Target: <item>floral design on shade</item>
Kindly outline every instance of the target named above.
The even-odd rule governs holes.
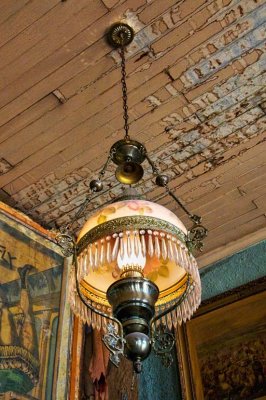
[[[158,279],[158,275],[159,276],[167,278],[169,275],[168,258],[167,260],[159,259],[161,260],[156,260],[156,258],[154,258],[149,260],[150,257],[147,258],[147,263],[144,269],[144,273],[146,278],[154,282]]]
[[[107,221],[110,214],[114,214],[116,211],[116,207],[113,206],[105,208],[103,210],[99,210],[95,215],[96,218],[98,216],[97,220],[97,224],[99,225]]]
[[[104,208],[104,209],[98,211],[95,215],[95,217],[99,217],[97,219],[97,224],[99,225],[107,221],[108,221],[108,219],[109,215],[114,214],[116,213],[118,209],[125,208],[127,208],[136,212],[140,215],[152,214],[153,212],[152,208],[148,206],[141,201],[137,201],[131,200],[133,201],[127,201],[121,202],[116,205]]]
[[[146,205],[145,203],[145,206],[141,200],[131,200],[133,201],[129,201],[121,202],[119,208],[128,207],[130,210],[137,211],[139,215],[143,215],[147,213],[152,214],[153,212],[152,208]]]

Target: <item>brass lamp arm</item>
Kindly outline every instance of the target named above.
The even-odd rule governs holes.
[[[188,231],[187,240],[187,245],[190,250],[194,248],[202,251],[203,245],[203,240],[207,237],[208,231],[201,223],[201,217],[197,215],[191,213],[184,205],[181,201],[171,190],[168,185],[169,181],[169,177],[167,175],[161,174],[159,170],[155,164],[146,152],[145,156],[152,169],[153,174],[156,176],[156,182],[157,186],[163,187],[168,195],[172,197],[183,211],[185,212],[193,223],[192,228]]]
[[[186,297],[191,286],[190,282],[188,280],[186,283],[186,288],[183,294],[178,298],[176,302],[171,305],[171,306],[152,318],[150,322],[151,337],[153,340],[153,338],[155,331],[156,330],[151,327],[155,324],[156,321],[175,309],[183,302]]]

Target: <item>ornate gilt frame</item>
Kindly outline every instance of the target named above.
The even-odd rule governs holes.
[[[227,306],[233,303],[257,294],[266,290],[266,276],[259,279],[214,297],[203,302],[198,310],[192,319],[192,321],[201,316],[210,312]],[[178,362],[182,392],[182,400],[198,400],[195,393],[195,386],[193,382],[192,370],[191,365],[192,361],[190,357],[189,349],[189,345],[187,333],[187,324],[183,324],[178,328],[176,342]]]

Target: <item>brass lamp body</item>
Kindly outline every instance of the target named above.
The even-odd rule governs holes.
[[[107,294],[107,298],[113,309],[113,314],[122,324],[124,333],[125,345],[125,356],[132,361],[135,372],[140,373],[142,369],[142,361],[150,355],[151,348],[149,326],[151,320],[155,313],[155,304],[159,295],[159,289],[154,283],[149,280],[142,277],[127,277],[119,280],[111,285],[108,289]]]

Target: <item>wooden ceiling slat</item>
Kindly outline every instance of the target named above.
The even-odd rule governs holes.
[[[39,62],[44,59],[62,46],[66,46],[68,42],[90,25],[93,22],[97,21],[97,18],[107,12],[106,8],[97,0],[89,4],[85,0],[81,0],[77,3],[70,1],[65,3],[57,1],[56,6],[43,15],[40,19],[26,29],[5,45],[1,47],[0,52],[1,59],[0,63],[1,71],[6,75],[5,86],[12,82],[13,77],[17,78]],[[11,70],[8,70],[8,66],[11,66]],[[78,52],[79,46],[76,47]]]
[[[150,44],[153,42],[157,43],[158,41],[163,40],[167,43],[166,49],[160,54],[156,54],[152,64],[148,59],[147,63],[154,67],[154,62],[167,52],[173,50],[173,46],[168,39],[171,35],[179,37],[179,31],[184,31],[191,36],[193,30],[190,24],[189,19],[191,15],[201,12],[202,0],[194,1],[195,8],[191,7],[191,2],[187,0],[179,4],[169,8],[164,15],[159,15],[159,11],[162,4],[157,2],[153,3],[158,18],[152,21],[150,26],[146,27],[139,32],[136,33],[136,39],[137,41],[138,35],[146,37],[152,30],[154,36]],[[85,70],[72,78],[72,79],[64,84],[61,88],[68,97],[75,95],[82,86],[88,85],[88,77],[89,71]],[[187,61],[184,58],[183,50],[189,51],[191,42],[188,42],[188,46],[182,35],[182,37],[176,45],[180,45],[180,50],[170,54],[165,64],[168,70],[173,63],[173,60],[179,60],[179,58],[176,54],[181,53],[180,59],[182,60],[182,65],[187,65]],[[208,7],[213,10],[213,14],[221,15],[220,13],[226,14],[227,10],[231,6],[224,7],[222,11],[215,9],[215,1],[211,0],[205,1],[205,7]],[[164,17],[168,24],[164,30],[159,28],[162,23]],[[150,10],[150,5],[146,8],[137,16],[141,19],[140,15],[146,10]],[[159,67],[157,74],[162,71],[164,67]],[[175,22],[172,21],[173,15],[176,13]],[[183,7],[187,10],[184,14],[182,11]],[[232,19],[232,23],[237,22]],[[178,13],[181,8],[181,14]],[[128,51],[131,55],[131,50]],[[164,1],[163,4],[167,4]]]
[[[16,109],[16,104],[15,105],[12,101],[8,106],[4,107],[2,111],[3,112],[5,113],[5,118],[8,118],[9,112],[8,114],[8,109],[12,109],[12,113],[14,113]],[[29,95],[34,98],[34,94],[32,93],[27,93],[24,95],[20,96],[19,103],[17,101],[17,106],[18,104],[20,108],[23,106],[23,98],[28,99]],[[55,81],[58,85],[62,79],[62,74],[61,72],[56,75],[56,77]],[[157,74],[163,67],[163,63],[157,63],[159,62],[156,63],[157,67]],[[36,70],[34,74],[32,70],[30,77],[35,76],[39,76]],[[172,53],[171,55],[169,54],[170,58],[169,59],[169,65],[171,65],[170,59],[173,60]],[[40,88],[43,86],[47,88],[48,82],[46,82],[46,85],[42,85],[42,81],[41,83]],[[182,48],[184,49],[186,48],[186,44],[182,42]],[[56,84],[55,82],[50,89],[51,92]],[[204,40],[204,35],[200,35],[201,37],[201,42],[203,38]],[[6,90],[4,95],[8,96],[8,92]],[[182,53],[181,56],[179,50],[177,54],[182,57]],[[76,70],[79,65],[80,64],[76,64]],[[208,32],[207,32],[205,40],[207,38],[208,34]],[[164,61],[166,61],[166,63],[168,63],[168,59]],[[36,84],[33,89],[36,89]],[[219,28],[221,31],[221,26]],[[195,42],[194,40],[191,44]]]
[[[2,107],[39,81],[48,76],[54,71],[80,53],[84,48],[89,46],[88,40],[81,46],[74,46],[68,45],[69,40],[76,36],[79,32],[87,27],[107,12],[105,6],[99,7],[98,0],[89,5],[86,0],[80,0],[77,7],[73,2],[65,3],[73,6],[67,10],[64,10],[59,7],[57,13],[53,12],[51,22],[51,16],[47,15],[42,28],[39,23],[32,27],[30,31],[18,37],[16,44],[14,40],[10,43],[9,49],[5,45],[0,52],[0,56],[6,61],[6,66],[1,69],[1,75],[5,77],[0,88],[5,88],[5,95],[0,105]],[[17,52],[19,57],[14,60],[9,61],[9,55],[14,56]],[[24,42],[28,43],[30,49],[25,49]],[[51,24],[51,28],[47,31],[47,25]],[[28,40],[33,36],[35,40]],[[87,9],[83,8],[87,3]]]
[[[81,124],[83,120],[87,130],[87,134],[92,132],[91,126],[94,130],[104,122],[110,120],[118,115],[123,125],[121,97],[121,89],[120,85],[110,89],[101,96],[97,97],[90,105],[87,104],[76,113],[69,113],[73,109],[69,103],[65,105],[60,109],[54,110],[53,115],[54,122],[56,113],[61,122],[51,129],[47,129],[43,117],[38,123],[43,132],[36,136],[36,124],[29,125],[2,144],[2,149],[5,153],[6,157],[12,164],[16,164],[49,144],[51,145],[51,134],[54,139],[62,137],[62,144],[66,143],[62,135],[68,130],[71,136],[74,136],[74,132],[70,132],[73,124],[73,128],[80,129],[80,125],[76,126],[77,123]],[[144,84],[141,90],[137,90],[132,93],[130,99],[130,104],[133,105],[145,96],[147,89],[155,90],[162,84],[168,82],[168,78],[165,74],[161,74],[161,77],[157,77]],[[51,115],[49,114],[46,119],[48,123],[51,121]],[[23,147],[18,153],[17,150],[23,143]],[[110,105],[110,98],[114,100]],[[102,108],[106,106],[104,110]]]
[[[26,7],[24,6],[32,0],[18,0],[11,2],[9,1],[11,0],[3,0],[1,1],[1,5],[0,24],[1,24],[6,21],[24,7]]]
[[[36,147],[34,146],[33,146],[34,148]],[[92,120],[92,122],[93,122],[93,121]]]
[[[240,175],[236,168],[236,177],[230,181],[224,184],[219,187],[212,190],[208,187],[206,194],[200,195],[200,189],[195,191],[195,197],[188,202],[186,202],[193,211],[193,212],[202,214],[213,210],[220,206],[219,205],[224,203],[224,196],[228,197],[233,201],[242,197],[240,196],[245,196],[244,192],[240,192],[241,187],[237,186],[246,183],[254,182],[254,177],[259,174],[264,167],[265,171],[265,165],[256,162],[256,158],[253,162],[254,170],[244,175]],[[253,193],[253,199],[259,194],[257,193]],[[260,186],[260,183],[257,188],[260,190],[259,188],[264,185],[263,182]],[[250,192],[246,192],[247,195],[252,195]],[[219,176],[217,179],[219,180]]]
[[[59,105],[58,99],[52,94],[50,94],[42,99],[14,118],[7,123],[0,127],[0,135],[1,151],[6,154],[6,150],[3,145],[4,142],[12,139],[17,132],[25,131],[26,132],[32,124],[37,122],[41,118],[49,113]],[[12,142],[8,152],[14,148]]]
[[[9,18],[0,25],[0,45],[2,46],[7,43],[13,38],[14,38],[34,23],[57,5],[60,4],[60,0],[42,0],[41,2],[38,0],[24,2],[24,6],[17,9],[17,11],[12,13]],[[9,1],[9,3],[15,3],[13,2]],[[1,5],[1,12],[2,10],[2,3]],[[13,10],[13,8],[10,9]]]
[[[266,132],[261,136],[253,138],[249,142],[245,142],[238,146],[233,147],[224,153],[224,162],[209,170],[207,170],[193,180],[186,180],[180,183],[182,176],[170,181],[170,186],[177,195],[196,212],[202,212],[194,202],[193,198],[196,196],[195,201],[199,200],[202,201],[202,207],[210,200],[208,197],[215,199],[220,197],[224,190],[228,192],[230,185],[234,190],[240,184],[254,178],[262,166],[265,165],[266,136]],[[172,200],[167,196],[160,197],[160,201],[163,205],[168,206]],[[158,199],[161,189],[156,189],[149,194],[155,199]],[[234,174],[231,173],[233,169]]]
[[[234,201],[225,199],[224,204],[211,212],[209,212],[206,214],[202,214],[203,219],[205,224],[211,228],[209,229],[215,229],[222,226],[225,222],[227,223],[234,219],[238,216],[245,214],[253,210],[257,209],[257,207],[252,201],[254,196],[254,192],[253,194],[247,196],[243,196],[242,201]],[[259,190],[265,195],[265,185],[264,188]],[[262,213],[262,210],[259,211]]]
[[[209,251],[255,231],[265,225],[265,133],[266,111],[264,34],[263,29],[263,0],[233,0],[217,4],[217,0],[173,1],[125,0],[121,1],[97,0],[91,4],[83,0],[75,7],[75,1],[45,0],[37,11],[37,0],[25,3],[19,0],[15,6],[3,0],[4,16],[0,23],[5,45],[0,48],[0,72],[1,76],[0,115],[1,121],[0,134],[1,152],[0,189],[5,195],[6,200],[47,226],[59,225],[75,218],[75,214],[88,192],[89,183],[106,159],[109,147],[123,135],[122,103],[118,54],[109,47],[103,37],[107,27],[118,20],[128,21],[136,30],[135,42],[127,50],[127,81],[129,94],[130,135],[146,145],[152,158],[163,172],[170,176],[170,186],[191,212],[200,214],[210,231],[204,251]],[[168,207],[190,227],[191,221],[171,198],[154,185],[150,168],[145,164],[145,175],[140,189],[148,198]],[[106,172],[103,192],[94,196],[88,207],[88,214],[121,193],[121,187],[113,180],[113,164]],[[66,101],[62,105],[53,93],[56,89]],[[9,23],[20,17],[21,21],[7,32]],[[73,225],[76,231],[84,221],[84,215]]]
[[[107,90],[107,78],[105,89],[101,81],[97,87],[101,86],[101,91],[103,92],[102,96],[98,96],[94,99],[94,93],[96,86],[91,87],[91,96],[94,101],[88,104],[89,98],[87,100],[85,94],[81,95],[69,100],[59,109],[54,110],[49,116],[45,115],[29,126],[25,127],[24,132],[18,130],[17,135],[20,136],[25,134],[23,141],[27,141],[32,140],[48,129],[50,133],[51,127],[57,135],[62,129],[61,125],[68,127],[68,130],[81,122],[81,116],[84,115],[83,119],[93,115],[98,112],[106,105],[110,105],[110,95],[114,102],[117,98],[121,100],[121,88],[120,84],[117,86]],[[137,94],[140,98],[141,93],[137,92],[130,95],[130,103],[135,102],[133,97]],[[119,70],[113,71],[117,78],[118,81],[121,74]],[[151,90],[155,85],[152,80],[146,86],[150,85]],[[10,145],[13,140],[19,140],[17,136],[11,139]],[[157,87],[161,86],[159,81],[156,82]],[[169,79],[162,79],[162,83],[166,82]],[[0,135],[2,130],[4,130],[4,126],[0,130]],[[119,113],[123,110],[119,107]],[[129,89],[130,87],[130,81],[129,83]],[[73,124],[76,120],[76,124]],[[72,125],[69,125],[70,121]],[[55,123],[60,123],[59,125]]]
[[[239,217],[219,230],[218,232],[214,231],[210,232],[209,236],[204,247],[204,253],[207,253],[219,247],[230,243],[238,239],[240,239],[261,229],[265,227],[266,220],[264,215],[259,215],[258,211],[254,210],[253,212],[246,214],[245,218]]]
[[[94,136],[94,140],[93,142],[89,135],[88,136],[89,127],[88,127],[84,125],[84,137],[85,137],[84,141],[74,143],[75,141],[75,135],[73,138],[72,136],[74,132],[70,131],[67,135],[69,139],[66,139],[66,137],[62,137],[60,141],[64,144],[65,142],[68,143],[68,140],[73,140],[73,145],[72,145],[68,147],[69,153],[65,152],[61,153],[61,157],[64,153],[65,158],[69,160],[69,157],[74,156],[76,151],[75,148],[80,149],[84,149],[85,146],[86,148],[86,142],[87,144],[88,150],[92,145],[96,145],[97,143],[97,136]],[[105,132],[110,133],[110,122],[107,126],[106,124]],[[81,133],[81,127],[77,127],[79,128],[77,134],[79,134],[79,138],[82,138]],[[104,130],[102,127],[99,131],[99,134],[104,134]],[[108,140],[107,144],[111,143],[113,141],[112,137]],[[141,127],[145,133],[145,124],[143,124],[143,128],[141,125]],[[40,157],[35,157],[35,160],[40,161]],[[46,170],[41,168],[42,173]],[[122,127],[122,118],[120,122],[120,123]],[[90,158],[90,154],[88,154],[88,159]],[[95,130],[93,133],[95,134]]]
[[[231,155],[230,161],[224,164],[220,165],[215,169],[203,174],[197,178],[197,181],[187,181],[177,190],[177,194],[181,199],[186,198],[186,193],[189,193],[190,188],[193,188],[197,196],[200,196],[195,201],[199,201],[203,204],[208,203],[208,197],[204,197],[204,193],[212,193],[213,199],[221,195],[221,191],[228,191],[228,187],[227,184],[230,183],[233,188],[236,188],[238,184],[245,182],[254,177],[253,169],[256,169],[256,174],[258,168],[265,163],[264,154],[266,143],[261,146],[256,145],[258,138],[254,138],[250,144],[254,143],[254,147],[252,147],[242,155],[246,145],[244,143],[240,149],[236,148],[228,151]],[[70,197],[69,194],[65,195],[72,188],[64,189],[60,194],[60,190],[56,189],[56,196],[51,196],[48,192],[45,196],[45,182],[43,188],[38,190],[35,195],[37,201],[40,194],[42,198],[42,204],[46,202],[53,201],[54,198],[59,198],[59,204],[62,205],[66,202],[74,201],[76,191],[75,189]],[[160,203],[168,207],[171,205],[171,199],[165,194],[164,197],[160,199]],[[189,207],[194,211],[199,211],[196,204],[190,200],[188,203]],[[170,186],[176,188],[178,178],[170,182]],[[217,181],[217,176],[218,176],[220,188],[216,188],[213,182]],[[79,182],[79,194],[82,194],[82,182]],[[84,196],[87,191],[88,185],[83,188]],[[27,202],[27,191],[25,191],[24,201]],[[235,158],[235,154],[239,153],[242,154],[241,157]],[[53,184],[56,186],[58,185],[57,181],[52,179]],[[75,179],[72,185],[74,189],[77,183]],[[155,187],[152,198],[156,198],[154,191],[158,190]],[[23,197],[19,197],[22,204],[23,204]],[[90,179],[87,173],[84,178]],[[235,172],[233,176],[231,173],[233,168]],[[35,196],[31,194],[32,201]],[[53,210],[50,206],[46,209]],[[210,183],[206,186],[206,181]],[[206,188],[202,193],[202,189]],[[37,210],[39,207],[37,204]],[[250,171],[248,175],[246,174]]]
[[[112,17],[108,13],[104,19],[104,15],[100,20],[95,22],[95,26],[89,27],[86,36],[90,36],[82,43],[79,38],[73,38],[76,42],[76,46],[72,49],[70,42],[66,47],[62,46],[59,51],[62,53],[59,58],[57,53],[53,54],[45,60],[46,64],[40,62],[27,71],[25,76],[21,77],[9,87],[6,87],[5,94],[5,101],[12,102],[2,108],[1,113],[3,117],[3,121],[6,121],[14,115],[14,113],[20,112],[28,106],[29,100],[35,101],[57,88],[70,78],[74,72],[73,69],[73,63],[69,63],[70,72],[66,69],[67,64],[76,54],[76,47],[79,48],[78,44],[82,44],[82,48],[80,48],[78,53],[79,58],[79,62],[76,61],[75,72],[78,73],[80,68],[83,69],[86,67],[85,54],[79,56],[83,50],[89,49],[86,54],[90,51],[87,57],[89,63],[97,53],[95,50],[91,53],[90,44],[103,37],[106,29],[111,24],[112,18],[116,18],[130,6],[133,10],[148,4],[144,0],[129,0],[126,5],[122,5],[116,8]],[[69,21],[72,27],[71,31],[79,27],[79,20],[77,20],[74,25],[73,21]],[[103,38],[99,46],[107,48],[105,52],[110,52],[110,48],[105,43]],[[53,37],[45,43],[48,45],[53,41]],[[13,86],[15,83],[17,87],[17,92],[14,91]],[[45,77],[48,77],[48,82],[42,82]],[[68,46],[72,51],[68,52]],[[99,12],[97,7],[95,12]],[[94,15],[90,13],[92,19]],[[86,19],[84,22],[88,25]],[[62,67],[63,71],[58,69]],[[17,97],[20,93],[21,97]]]

